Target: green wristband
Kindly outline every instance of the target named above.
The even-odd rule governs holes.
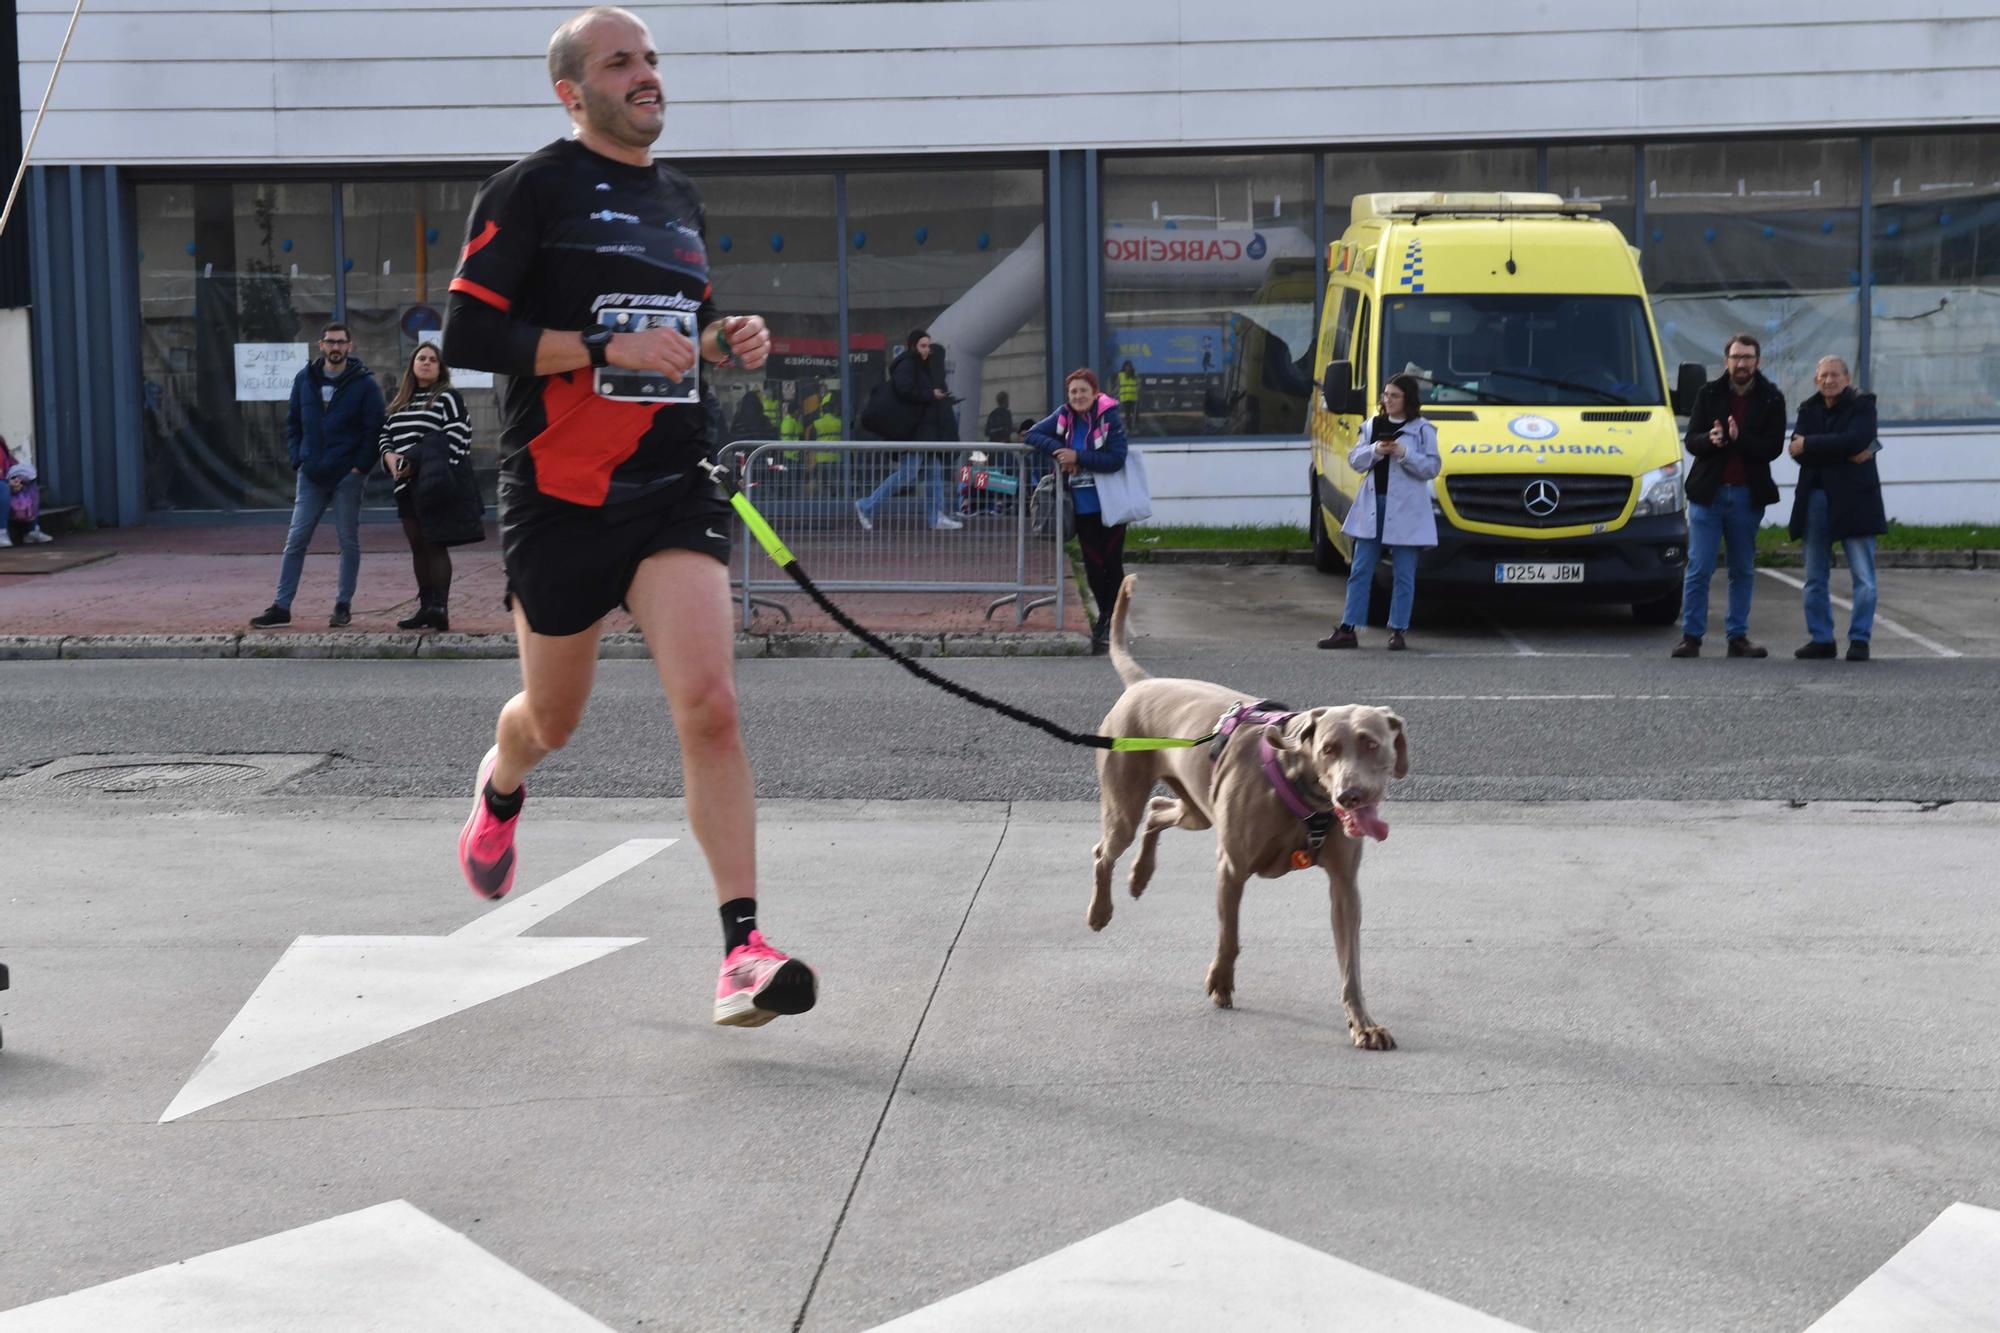
[[[734,360],[733,353],[727,337],[726,322],[718,321],[715,327],[715,341],[722,358],[720,365],[727,366],[733,364]]]

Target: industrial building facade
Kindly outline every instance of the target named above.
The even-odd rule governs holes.
[[[693,175],[704,196],[717,294],[726,309],[765,314],[779,341],[771,365],[715,384],[733,435],[778,437],[787,417],[851,419],[909,329],[926,326],[946,348],[966,439],[978,439],[1004,392],[1010,416],[1046,411],[1070,367],[1139,377],[1135,435],[1150,450],[1164,516],[1221,522],[1300,520],[1305,499],[1304,379],[1327,258],[1354,195],[1375,190],[1547,190],[1596,203],[1639,249],[1668,359],[1718,366],[1722,338],[1740,327],[1763,338],[1766,371],[1796,402],[1819,355],[1843,354],[1881,402],[1891,512],[1912,522],[2000,518],[2000,95],[2000,17],[1947,5],[1901,20],[1858,5],[1820,5],[1810,22],[1750,21],[1719,5],[1553,3],[1502,24],[1487,6],[1435,2],[1412,11],[1431,31],[1359,34],[1339,7],[1284,1],[1240,12],[1210,5],[973,0],[969,3],[636,5],[660,42],[670,107],[661,155]],[[114,524],[280,513],[291,503],[282,425],[287,385],[325,320],[346,320],[365,363],[390,375],[438,328],[472,196],[484,175],[564,132],[540,53],[566,8],[535,4],[307,7],[286,0],[100,1],[86,10],[34,155],[25,207],[32,442],[52,494]],[[20,98],[30,119],[69,14],[68,0],[19,0]],[[498,424],[490,382],[461,376],[488,468]]]

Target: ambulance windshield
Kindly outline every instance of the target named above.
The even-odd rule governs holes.
[[[1665,402],[1652,338],[1640,298],[1626,296],[1444,294],[1388,297],[1384,304],[1381,377],[1411,372],[1425,384],[1425,400],[1438,403],[1483,403],[1528,406],[1656,406]]]

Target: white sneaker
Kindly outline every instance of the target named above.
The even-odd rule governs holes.
[[[938,514],[934,519],[931,526],[934,530],[941,529],[960,529],[964,526],[962,522],[945,514]]]
[[[53,542],[51,537],[36,526],[30,528],[23,539],[26,544],[40,544]]]
[[[861,502],[857,501],[854,507],[860,524],[865,531],[871,531],[875,528],[870,517],[862,507]]]
[[[4,525],[0,525],[0,548],[11,548],[14,544],[9,533],[5,529]]]

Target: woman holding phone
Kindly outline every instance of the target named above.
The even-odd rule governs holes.
[[[1364,426],[1347,460],[1353,471],[1367,474],[1342,529],[1354,542],[1342,619],[1331,635],[1318,641],[1320,649],[1358,648],[1357,626],[1366,619],[1376,566],[1386,546],[1393,560],[1388,650],[1404,651],[1413,604],[1417,551],[1438,544],[1429,483],[1442,468],[1435,427],[1421,417],[1420,385],[1412,374],[1393,375],[1382,390],[1380,413]]]

